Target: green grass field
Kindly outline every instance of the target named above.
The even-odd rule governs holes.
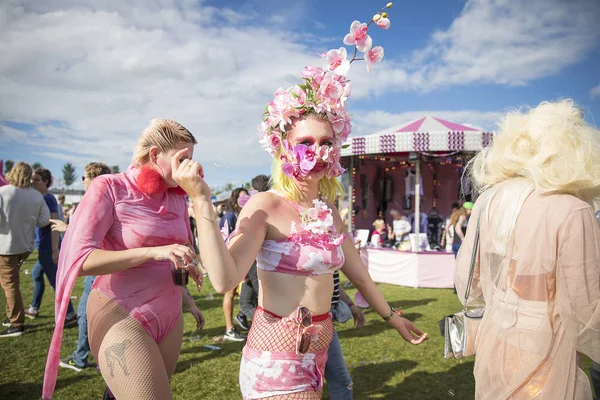
[[[473,399],[474,381],[472,374],[473,360],[444,360],[442,356],[443,340],[438,331],[437,322],[442,316],[457,311],[461,305],[451,290],[429,289],[416,289],[380,284],[380,288],[392,306],[401,310],[423,330],[429,332],[430,340],[417,348],[407,344],[372,311],[366,310],[367,326],[356,330],[350,322],[337,326],[346,361],[354,382],[355,399]],[[211,338],[224,332],[224,321],[221,308],[222,296],[215,293],[207,280],[201,294],[193,293],[206,318],[205,336],[198,342],[188,340],[196,324],[191,314],[185,314],[184,340],[177,368],[171,382],[175,399],[201,399],[205,400],[240,399],[238,384],[238,368],[243,344],[227,342],[219,345],[223,350],[213,351],[203,348],[204,344],[215,344]],[[47,283],[40,317],[34,321],[27,320],[27,333],[21,337],[0,339],[0,399],[40,399],[45,362],[53,328],[54,292]],[[80,373],[60,368],[55,395],[55,399],[101,399],[105,386],[102,376],[94,370],[85,370]],[[28,305],[31,301],[33,286],[31,275],[35,259],[33,255],[21,268],[21,284],[24,303]],[[68,355],[74,350],[77,340],[77,327],[66,329],[63,339],[62,356]],[[83,279],[78,279],[73,296],[80,296],[83,289]],[[0,307],[4,308],[5,296],[0,296]],[[351,288],[349,295],[355,294]],[[77,298],[73,305],[77,307]]]

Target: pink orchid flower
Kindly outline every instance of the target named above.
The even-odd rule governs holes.
[[[358,21],[353,21],[350,28],[350,32],[344,38],[343,43],[347,45],[355,45],[360,52],[365,52],[371,49],[372,45],[372,39],[367,33],[368,29],[368,25],[365,23],[361,23]]]
[[[335,73],[331,72],[327,72],[320,85],[318,93],[319,97],[325,101],[333,99],[339,99],[342,95],[344,93],[344,89],[342,85],[335,77]]]
[[[382,59],[384,55],[384,51],[383,47],[379,46],[377,46],[365,53],[365,60],[367,64],[367,68],[369,72],[370,70],[372,65],[375,64],[379,63]]]
[[[296,171],[299,175],[303,177],[307,176],[314,167],[317,161],[315,155],[315,145],[309,146],[299,144],[295,146],[294,145],[293,150],[294,156],[296,160],[296,165],[298,168]]]
[[[287,176],[291,178],[295,177],[294,176],[294,168],[291,163],[290,164],[287,160],[283,162],[282,167],[282,173]]]
[[[375,23],[381,28],[385,30],[389,29],[390,25],[390,20],[386,17],[381,17],[383,18],[379,18]]]
[[[324,70],[318,67],[314,66],[306,66],[304,70],[301,73],[302,78],[311,79],[315,80],[317,84],[320,84],[325,74]]]
[[[347,170],[343,168],[339,162],[339,160],[328,165],[326,172],[326,175],[328,178],[337,177],[343,174],[343,173]]]
[[[339,49],[335,49],[329,50],[326,54],[326,66],[329,70],[334,72],[339,75],[344,76],[348,74],[350,67],[350,63],[347,57],[347,53],[346,48],[340,47]]]
[[[318,211],[318,215],[317,218],[321,221],[326,221],[327,219],[331,214],[331,210],[329,209],[322,209]]]

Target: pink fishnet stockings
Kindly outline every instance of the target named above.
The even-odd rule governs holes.
[[[247,339],[247,346],[253,349],[265,351],[284,352],[292,352],[296,350],[296,340],[297,325],[288,319],[275,316],[259,308],[256,312],[252,321],[252,327]],[[308,352],[319,352],[327,350],[333,336],[334,328],[331,318],[328,318],[322,321],[312,323],[316,325],[322,326],[317,342],[312,342]],[[315,390],[268,397],[264,400],[313,400],[320,399],[322,394],[322,388]]]

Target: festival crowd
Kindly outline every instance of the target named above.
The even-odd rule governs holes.
[[[201,162],[192,160],[197,138],[179,122],[155,118],[141,133],[127,171],[113,175],[105,164],[91,161],[84,170],[85,195],[66,223],[62,206],[49,191],[53,181],[50,171],[20,162],[7,174],[8,185],[0,187],[0,280],[7,302],[2,339],[23,335],[25,318],[37,319],[46,277],[56,293],[55,328],[48,352],[42,398],[52,399],[59,367],[79,370],[96,366],[106,383],[105,399],[172,399],[170,384],[182,343],[184,302],[201,329],[206,321],[187,288],[190,277],[198,291],[208,278],[217,292],[223,293],[224,340],[245,341],[239,371],[239,386],[243,399],[320,399],[327,380],[331,399],[352,399],[353,387],[334,323],[354,319],[357,328],[365,324],[365,317],[340,286],[340,270],[374,311],[411,346],[427,346],[428,335],[390,306],[369,275],[335,202],[344,190],[338,178],[345,170],[340,163],[342,145],[352,129],[346,106],[351,84],[346,76],[352,62],[363,59],[371,69],[384,55],[367,33],[370,23],[387,30],[390,22],[384,6],[367,25],[354,21],[343,42],[357,50],[349,61],[344,47],[323,54],[325,67],[308,66],[302,72],[302,83],[287,90],[277,89],[260,126],[260,142],[273,158],[271,176],[260,175],[252,179],[251,189],[235,188],[226,204],[214,205]],[[474,202],[459,204],[443,226],[440,247],[451,237],[456,260],[455,291],[465,307],[486,307],[476,332],[474,373],[476,399],[593,399],[592,384],[598,393],[600,362],[600,229],[594,213],[600,199],[600,132],[584,121],[581,111],[569,100],[542,103],[533,109],[506,113],[493,142],[473,159],[468,167],[477,196]],[[373,246],[400,246],[414,227],[408,217],[393,209],[387,217],[376,220],[369,241]],[[33,271],[34,289],[28,308],[21,297],[19,269],[35,247],[38,258]],[[78,345],[60,358],[63,328],[78,324]],[[84,279],[84,289],[76,311],[70,299],[76,279]],[[581,367],[581,354],[594,360],[591,383]],[[239,295],[239,313],[234,316],[234,296]]]

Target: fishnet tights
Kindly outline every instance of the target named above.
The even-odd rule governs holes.
[[[99,365],[102,376],[117,400],[140,399],[172,400],[172,395],[169,383],[169,377],[173,374],[181,345],[182,332],[183,326],[181,317],[175,328],[158,345],[154,340],[142,327],[140,323],[114,302],[97,290],[92,290],[89,297],[87,308],[89,332],[89,339],[91,350]]]
[[[296,348],[296,342],[297,324],[287,318],[281,318],[270,314],[258,307],[254,316],[251,329],[247,338],[247,346],[253,349],[265,351],[284,352],[295,352]],[[332,339],[334,331],[334,327],[330,317],[322,321],[312,323],[316,325],[322,326],[319,336],[318,341],[310,344],[309,352],[317,352],[326,351]],[[316,400],[321,398],[322,392],[322,388],[315,390],[268,397],[264,400]]]

